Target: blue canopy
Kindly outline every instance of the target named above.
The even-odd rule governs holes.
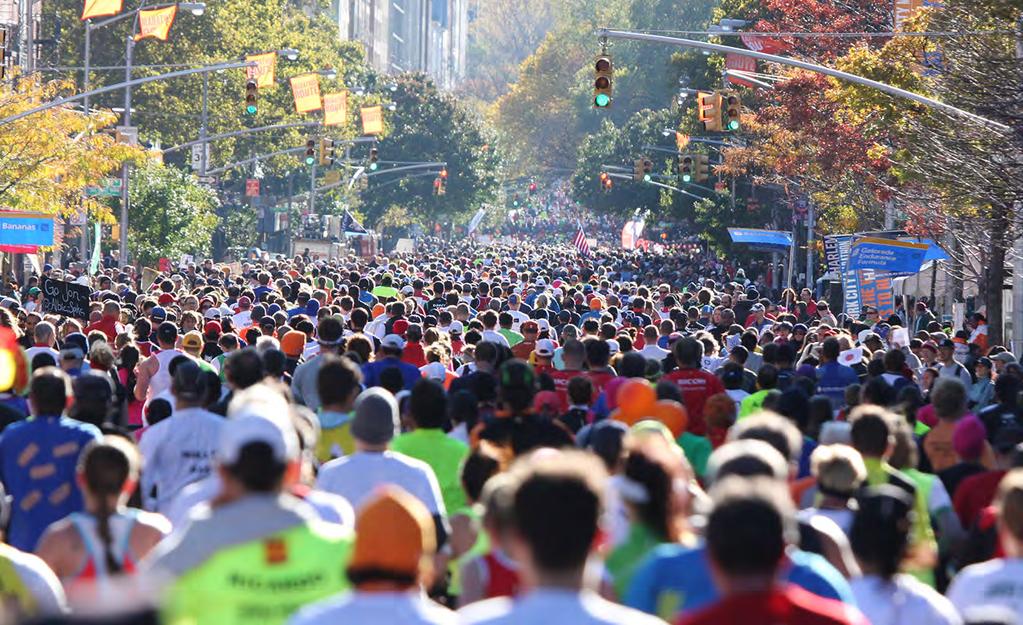
[[[792,237],[791,232],[760,229],[742,228],[727,228],[733,243],[739,244],[745,244],[761,248],[769,249],[772,251],[789,249],[792,244]]]

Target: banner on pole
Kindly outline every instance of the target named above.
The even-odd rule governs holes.
[[[248,55],[244,58],[248,62],[254,62],[257,64],[246,68],[247,78],[256,80],[257,88],[262,89],[275,87],[275,67],[277,56],[276,52]]]
[[[871,270],[853,271],[856,276],[858,294],[861,308],[869,306],[877,309],[880,318],[884,319],[895,314],[895,302],[892,276],[888,274],[879,274]]]
[[[54,216],[43,213],[34,213],[11,211],[0,211],[0,245],[11,246],[40,246],[47,247],[54,245]]]
[[[147,38],[153,38],[163,41],[167,41],[172,26],[177,12],[177,5],[176,4],[163,8],[141,10],[138,15],[139,31],[134,37],[135,41]]]
[[[364,135],[375,135],[383,133],[383,122],[382,107],[378,106],[372,107],[365,107],[361,109],[361,116]]]
[[[94,231],[93,235],[94,239],[94,246],[89,271],[90,275],[95,275],[97,272],[99,267],[101,256],[102,225],[97,222],[94,225]]]
[[[856,270],[872,270],[891,274],[904,275],[910,275],[918,273],[928,251],[929,244],[868,237],[859,237],[852,244],[848,268]]]
[[[757,69],[756,59],[749,57],[733,53],[727,53],[725,59],[725,65],[726,69],[742,72],[751,73],[755,73]],[[753,83],[738,77],[732,76],[727,76],[728,81],[734,84],[746,87],[754,87]]]
[[[320,94],[318,75],[314,73],[308,73],[290,78],[290,83],[292,88],[296,111],[300,113],[304,113],[322,109],[322,102]]]
[[[474,216],[468,225],[467,233],[470,235],[476,230],[482,221],[485,215],[485,209],[480,208]]]
[[[347,122],[348,108],[348,92],[344,91],[339,93],[327,94],[323,95],[324,126],[333,126],[342,125]]]
[[[924,5],[924,0],[894,0],[894,31],[900,31],[905,21],[911,17],[916,11]]]
[[[121,13],[123,6],[123,0],[85,0],[81,20],[83,21],[95,18],[112,16]]]

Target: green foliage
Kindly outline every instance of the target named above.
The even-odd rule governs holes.
[[[370,224],[376,224],[386,213],[398,214],[391,222],[401,225],[451,218],[473,212],[496,198],[499,185],[500,158],[495,147],[495,139],[482,122],[471,110],[452,96],[439,91],[432,81],[421,75],[406,74],[396,78],[397,90],[392,96],[397,106],[396,111],[389,114],[391,133],[378,144],[381,169],[370,179],[369,188],[361,196],[360,210]],[[427,162],[446,162],[448,174],[445,196],[433,195],[433,176],[408,177],[397,183],[398,177],[424,173],[420,170],[388,175],[386,161]]]
[[[544,39],[553,20],[554,9],[550,0],[485,0],[478,5],[478,16],[470,23],[466,81],[459,91],[485,102],[491,102],[505,93],[516,79],[519,65],[523,60],[533,53]]]
[[[151,163],[133,170],[130,194],[129,251],[135,262],[153,267],[160,257],[177,258],[182,254],[209,255],[212,236],[218,222],[215,212],[219,203],[215,192],[198,184],[192,176],[172,167]]]

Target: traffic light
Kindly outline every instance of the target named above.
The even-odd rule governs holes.
[[[705,154],[697,154],[693,156],[695,160],[694,175],[694,180],[698,183],[705,183],[709,178],[710,173],[709,162],[709,157]]]
[[[644,170],[643,159],[635,159],[634,162],[633,176],[633,180],[638,182],[643,180],[644,176]]]
[[[250,116],[257,114],[257,93],[258,89],[257,80],[251,79],[246,82],[245,113]]]
[[[689,183],[693,181],[695,168],[695,160],[693,154],[685,154],[681,156],[679,164],[679,173],[683,183]]]
[[[612,100],[613,67],[611,57],[606,54],[600,54],[595,61],[595,73],[593,90],[594,94],[593,107],[602,109],[610,107]]]
[[[650,159],[644,158],[642,161],[643,181],[648,182],[652,181],[653,163]]]
[[[517,193],[513,195],[513,207],[518,208],[520,205],[520,197]]]
[[[6,79],[9,61],[10,47],[10,27],[5,25],[6,26],[0,26],[0,80]]]
[[[703,123],[706,131],[718,132],[722,131],[722,97],[720,93],[699,92],[697,99],[698,109],[698,120]]]
[[[315,165],[317,160],[316,147],[316,142],[314,138],[309,138],[306,143],[305,160],[306,165],[311,166]]]
[[[730,132],[735,132],[741,129],[741,118],[742,112],[741,101],[737,92],[730,90],[722,93],[725,111],[724,116],[725,128]]]
[[[440,171],[438,175],[439,186],[437,188],[437,195],[446,195],[446,187],[448,176],[448,172],[446,168]]]
[[[374,146],[370,148],[369,159],[369,171],[376,171],[379,166],[378,162],[379,156],[378,148]]]
[[[319,165],[325,167],[334,164],[336,155],[336,143],[333,139],[321,138],[319,145],[319,157],[318,161]]]
[[[532,181],[529,185],[528,190],[529,195],[531,196],[536,194],[538,187],[536,183]]]

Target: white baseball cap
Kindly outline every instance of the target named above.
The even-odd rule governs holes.
[[[275,418],[260,414],[246,414],[225,421],[221,431],[217,454],[218,462],[229,467],[239,461],[242,450],[248,445],[254,443],[265,443],[272,449],[275,460],[284,464],[298,458],[299,450],[298,438],[293,426],[285,417]]]
[[[430,379],[442,382],[446,379],[446,368],[441,362],[434,362],[423,366],[420,370],[424,377]]]
[[[546,339],[541,339],[536,342],[535,352],[538,356],[545,357],[552,357],[555,351],[555,347],[553,341]]]
[[[394,349],[404,349],[406,343],[399,335],[393,334],[388,334],[381,340],[381,346],[384,347]]]
[[[449,326],[448,332],[452,334],[457,334],[461,335],[464,331],[464,324],[458,320],[453,320]]]

